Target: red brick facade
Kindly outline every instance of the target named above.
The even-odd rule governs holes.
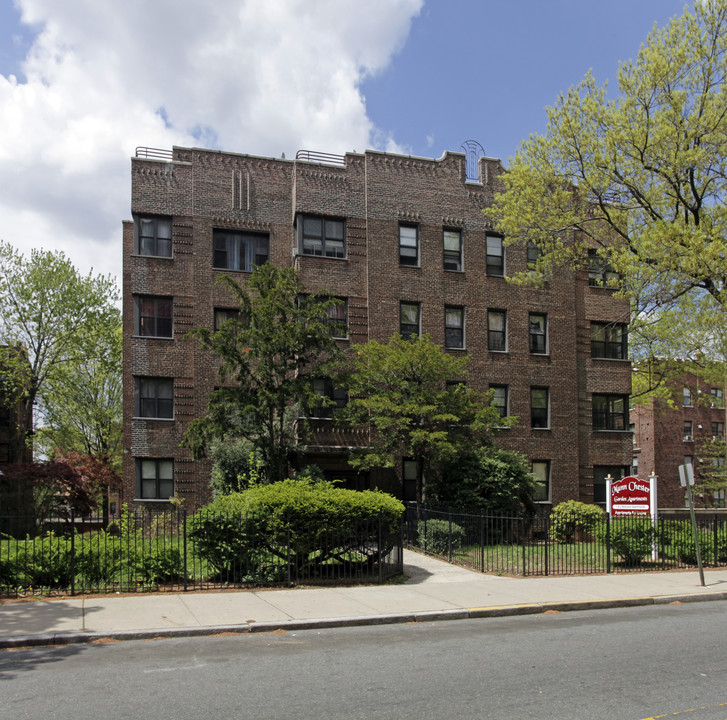
[[[653,402],[646,406],[634,408],[631,412],[631,422],[633,426],[635,468],[641,478],[645,478],[654,472],[658,478],[658,503],[660,508],[680,508],[686,505],[685,490],[680,483],[678,467],[686,462],[692,462],[696,481],[704,470],[711,471],[713,461],[708,443],[712,437],[724,438],[726,416],[723,388],[708,383],[691,373],[685,373],[679,380],[673,383],[674,406],[670,407],[663,401]],[[716,496],[695,496],[695,506],[725,507],[724,494],[719,492]]]
[[[592,428],[592,394],[623,398],[630,393],[630,363],[622,359],[592,359],[591,322],[628,322],[628,307],[607,289],[589,286],[588,272],[560,271],[539,289],[511,284],[498,271],[496,254],[488,274],[487,236],[493,232],[481,210],[491,202],[503,167],[497,159],[482,158],[479,163],[480,183],[466,180],[464,154],[446,153],[439,161],[370,151],[340,157],[340,165],[269,158],[176,147],[168,160],[132,159],[132,213],[136,222],[124,222],[124,396],[125,501],[139,499],[139,459],[173,460],[173,493],[194,508],[208,499],[209,462],[197,463],[178,445],[189,421],[205,412],[206,398],[215,383],[214,360],[184,335],[195,326],[212,326],[214,307],[229,307],[231,301],[214,281],[224,271],[242,281],[247,273],[213,270],[213,230],[235,230],[269,238],[270,261],[280,266],[294,264],[311,290],[347,299],[349,334],[346,346],[372,339],[385,340],[400,329],[400,302],[413,303],[419,308],[420,329],[439,343],[445,343],[445,306],[463,318],[463,348],[450,351],[471,355],[468,384],[483,390],[492,385],[507,386],[508,413],[521,419],[513,428],[499,432],[499,444],[520,451],[533,461],[550,463],[549,501],[594,500],[594,467],[628,466],[633,446],[627,422],[601,432]],[[345,223],[344,257],[321,257],[304,253],[300,237],[301,215],[320,216]],[[134,392],[143,378],[169,379],[173,387],[173,417],[165,419],[140,418]],[[168,258],[140,253],[139,223],[142,218],[171,222],[171,249]],[[154,311],[162,314],[170,297],[173,307],[173,330],[168,338],[139,328],[139,312],[149,314],[153,298],[162,298]],[[347,442],[328,427],[317,436],[327,438],[312,458],[330,471],[347,469],[340,452],[325,452],[327,442],[341,449]],[[546,428],[531,427],[531,388],[547,389]],[[504,248],[504,274],[526,270],[526,250],[520,246]],[[547,326],[544,352],[531,353],[531,314]],[[488,311],[492,326],[505,319],[504,352],[488,348]],[[415,228],[415,253],[400,263],[400,226]],[[461,238],[459,257],[450,254],[446,270],[443,232]],[[166,492],[171,464],[159,465],[159,488]],[[357,486],[387,485],[384,475],[358,479]],[[401,495],[401,488],[386,486]]]

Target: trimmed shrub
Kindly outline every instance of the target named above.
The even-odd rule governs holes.
[[[401,502],[387,494],[376,491],[356,491],[339,488],[329,482],[315,482],[307,477],[264,485],[255,485],[240,493],[233,493],[219,498],[192,517],[189,534],[196,546],[198,554],[212,566],[221,578],[238,581],[247,577],[268,576],[273,565],[289,564],[296,575],[313,574],[325,564],[373,563],[379,558],[378,544],[379,518],[382,522],[384,538],[398,530],[404,507]],[[387,555],[391,545],[385,545],[380,552]]]
[[[441,519],[433,519],[425,521],[421,519],[418,524],[418,530],[419,546],[427,552],[437,555],[447,556],[449,552],[450,532],[451,530],[451,547],[452,551],[458,550],[463,545],[465,538],[465,533],[462,527],[455,523],[451,523],[447,520]]]
[[[571,500],[559,504],[551,511],[549,533],[550,539],[560,543],[572,543],[578,531],[592,533],[604,521],[606,513],[601,507]]]
[[[621,557],[625,565],[638,565],[653,551],[653,545],[656,538],[656,529],[650,517],[617,517],[610,520],[610,542],[612,551]],[[606,523],[602,523],[598,528],[597,535],[602,542],[606,542]]]
[[[2,564],[6,567],[3,573],[7,585],[17,587],[51,588],[68,587],[71,583],[71,562],[70,539],[49,532],[41,537],[20,541],[14,546],[12,555]]]
[[[692,565],[697,565],[696,549],[693,528],[691,522],[669,522],[665,524],[664,532],[668,555],[681,563]],[[712,562],[714,558],[714,536],[712,530],[698,529],[698,536],[701,558],[703,563]],[[718,554],[720,549],[718,546]]]

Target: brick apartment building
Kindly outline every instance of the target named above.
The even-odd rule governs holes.
[[[680,484],[678,466],[686,463],[693,465],[696,482],[707,478],[713,469],[724,467],[725,459],[722,455],[713,456],[714,448],[709,442],[712,438],[724,440],[726,416],[723,387],[712,385],[693,373],[686,372],[672,384],[676,400],[673,408],[660,400],[632,409],[631,413],[634,447],[632,466],[634,472],[644,479],[654,472],[658,478],[658,502],[660,508],[680,508],[686,505],[685,489]],[[695,495],[695,505],[705,507],[725,507],[725,490],[716,490],[703,495]]]
[[[209,498],[210,462],[196,462],[179,445],[189,421],[205,412],[208,394],[215,386],[215,360],[184,335],[195,326],[212,327],[236,308],[216,279],[225,272],[244,282],[252,265],[264,262],[297,267],[308,288],[344,299],[348,336],[339,340],[345,348],[372,339],[384,341],[398,331],[427,333],[454,354],[470,354],[468,384],[481,390],[492,388],[502,413],[520,418],[514,427],[499,432],[498,444],[524,453],[544,485],[540,500],[549,504],[572,498],[591,502],[605,497],[605,477],[628,469],[633,445],[627,417],[632,373],[626,350],[628,305],[599,283],[608,271],[595,258],[581,271],[562,270],[539,288],[509,284],[506,275],[526,270],[536,257],[521,247],[505,247],[481,211],[491,202],[503,169],[499,160],[480,156],[468,178],[466,155],[451,152],[436,160],[369,151],[338,156],[309,154],[294,161],[176,146],[171,152],[140,149],[132,160],[132,218],[123,225],[124,394],[125,502],[160,502],[174,494],[194,509]],[[346,462],[351,446],[366,440],[338,430],[330,419],[315,420],[307,454],[330,476],[344,478],[354,487],[381,487],[409,500],[412,464],[404,465],[405,488],[395,486],[392,473],[354,477]]]

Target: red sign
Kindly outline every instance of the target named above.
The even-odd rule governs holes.
[[[610,511],[612,516],[649,516],[653,514],[655,499],[651,481],[632,476],[628,476],[618,481],[611,481],[610,486]]]

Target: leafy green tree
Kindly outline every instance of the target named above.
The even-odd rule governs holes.
[[[210,394],[206,416],[192,421],[183,441],[196,458],[206,457],[211,441],[217,438],[243,438],[249,442],[262,462],[266,481],[286,479],[292,458],[298,448],[296,422],[303,408],[312,406],[320,398],[313,390],[312,377],[327,377],[331,366],[341,356],[334,337],[328,311],[341,301],[327,297],[310,295],[294,268],[277,268],[267,263],[254,271],[242,286],[227,275],[220,279],[240,308],[239,316],[228,319],[216,333],[203,327],[192,331],[203,347],[211,351],[220,360],[219,387]]]
[[[42,422],[35,435],[35,445],[37,450],[49,457],[57,450],[80,453],[102,459],[117,471],[121,470],[122,454],[122,334],[120,311],[113,307],[105,327],[95,327],[79,338],[67,361],[60,365],[48,380],[42,394],[39,411]]]
[[[446,464],[439,475],[430,482],[427,489],[428,501],[436,506],[466,509],[483,509],[492,514],[518,516],[524,511],[535,512],[533,497],[537,488],[537,483],[524,456],[519,453],[488,445],[460,455],[454,461]]]
[[[80,340],[98,334],[113,333],[118,324],[118,291],[115,281],[109,276],[82,276],[62,252],[31,251],[30,258],[26,258],[8,243],[0,242],[0,380],[4,397],[10,398],[10,413],[13,423],[9,453],[10,462],[22,461],[34,427],[34,406],[42,401],[49,408],[53,402],[50,387],[54,384],[59,389],[65,369],[74,362],[82,362]],[[18,404],[20,408],[18,413],[13,412]]]
[[[348,460],[354,467],[366,470],[373,468],[394,468],[402,481],[402,460],[409,457],[417,463],[417,501],[423,500],[425,478],[438,472],[441,466],[472,446],[490,441],[492,428],[504,424],[497,410],[491,406],[491,395],[468,388],[463,381],[469,357],[459,358],[447,353],[427,336],[405,340],[399,335],[394,335],[386,344],[373,340],[357,347],[339,380],[350,393],[349,401],[341,416],[351,425],[369,425],[372,429],[370,444]]]
[[[659,309],[696,290],[710,295],[720,308],[727,304],[727,89],[727,0],[699,0],[663,28],[653,30],[634,61],[622,63],[618,75],[618,93],[614,98],[589,75],[549,107],[546,134],[532,136],[522,144],[503,179],[504,189],[487,212],[511,243],[533,243],[541,252],[539,268],[545,275],[564,264],[583,265],[586,248],[594,248],[601,260],[618,273],[638,312]]]

